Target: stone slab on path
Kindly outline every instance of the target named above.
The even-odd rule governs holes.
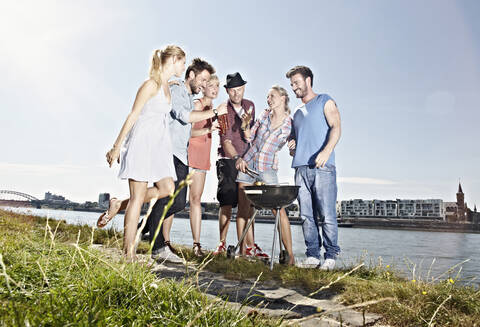
[[[180,281],[188,278],[194,281],[200,289],[211,299],[221,299],[227,302],[230,307],[240,310],[246,314],[256,313],[265,315],[274,318],[283,318],[287,324],[304,327],[315,326],[372,326],[381,327],[377,323],[382,317],[376,314],[359,312],[345,307],[334,297],[327,299],[316,299],[301,294],[301,290],[282,288],[274,281],[256,281],[252,279],[241,280],[231,280],[226,278],[221,274],[211,272],[204,270],[199,271],[194,263],[181,264],[165,263],[160,264],[152,261],[144,255],[138,255],[141,261],[150,261],[152,265],[152,270],[161,279],[167,278]],[[96,245],[92,246],[105,252],[108,256],[122,258],[119,249],[106,248]],[[319,311],[327,311],[324,315],[318,316]]]
[[[165,263],[163,264],[155,264],[153,269],[160,278],[167,278],[181,280],[188,278],[194,278],[201,290],[210,296],[219,297],[227,301],[236,308],[243,307],[242,310],[248,312],[254,310],[272,317],[281,317],[293,323],[297,320],[319,313],[318,308],[322,311],[329,311],[326,315],[319,317],[312,317],[297,324],[301,326],[372,326],[383,317],[376,314],[359,312],[351,309],[347,309],[334,298],[330,299],[319,299],[311,298],[301,294],[297,290],[280,287],[273,281],[257,282],[253,279],[241,280],[233,280],[227,279],[221,274],[204,271],[198,271],[194,265],[185,266],[176,264]]]

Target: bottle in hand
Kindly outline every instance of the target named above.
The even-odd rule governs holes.
[[[227,115],[226,114],[218,116],[218,120],[220,129],[220,133],[223,135],[225,135],[228,128],[228,122]]]

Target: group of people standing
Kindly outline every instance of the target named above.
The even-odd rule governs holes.
[[[340,137],[340,117],[335,102],[326,94],[315,94],[312,89],[313,74],[307,66],[295,66],[286,75],[296,96],[304,103],[295,110],[292,120],[290,113],[288,92],[279,85],[272,86],[267,95],[268,108],[259,114],[255,121],[255,104],[244,97],[246,82],[238,72],[227,75],[225,87],[229,100],[214,108],[213,101],[218,95],[220,82],[212,65],[196,57],[188,67],[182,80],[186,58],[184,51],[179,46],[171,45],[154,52],[150,70],[150,77],[139,89],[132,109],[107,157],[109,165],[116,161],[121,162],[119,177],[129,181],[130,199],[120,200],[112,197],[108,210],[99,217],[97,225],[102,228],[121,210],[125,210],[124,233],[124,254],[128,260],[135,260],[135,238],[142,204],[157,199],[146,224],[151,243],[154,239],[152,258],[162,261],[181,262],[170,242],[170,232],[174,214],[186,208],[187,189],[183,188],[177,196],[161,224],[160,220],[170,196],[190,171],[192,183],[189,187],[190,219],[195,256],[203,256],[200,241],[201,219],[201,197],[205,183],[206,174],[210,168],[210,152],[213,132],[220,129],[220,142],[216,166],[218,181],[217,198],[220,204],[219,217],[220,242],[213,254],[218,255],[226,251],[226,238],[233,208],[238,206],[236,221],[237,233],[239,239],[253,213],[253,208],[245,194],[244,187],[259,181],[266,184],[278,184],[278,153],[286,143],[293,158],[296,185],[300,186],[298,198],[307,252],[303,266],[333,269],[340,250],[337,244],[337,224],[335,206],[337,194],[334,148]],[[264,258],[269,258],[255,242],[253,223],[240,247],[240,255]],[[290,225],[284,209],[280,212],[283,243],[289,255],[289,264],[295,264]],[[320,259],[322,239],[325,252],[323,265]],[[160,232],[155,238],[155,231],[160,224]],[[201,91],[203,97],[195,99]]]

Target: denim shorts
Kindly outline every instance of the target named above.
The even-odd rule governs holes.
[[[208,170],[199,169],[197,168],[189,167],[189,172],[199,172],[207,174],[208,172]]]
[[[253,184],[258,181],[265,183],[267,185],[274,185],[278,184],[277,170],[269,170],[264,172],[259,172],[258,171],[259,175],[256,179],[240,171],[238,171],[238,173],[236,181],[242,183],[249,184]],[[249,168],[251,168],[250,165]]]

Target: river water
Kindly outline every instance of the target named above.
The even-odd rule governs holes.
[[[480,281],[480,234],[396,230],[349,228],[339,228],[339,245],[342,251],[336,263],[340,266],[352,266],[363,260],[368,264],[378,264],[381,260],[384,266],[389,265],[404,273],[408,278],[415,279],[438,277],[454,266],[463,263],[450,273],[443,275],[440,279],[454,277],[461,267],[460,278],[465,284],[473,279],[473,283],[478,285]],[[48,216],[54,219],[62,219],[72,224],[86,224],[92,226],[96,224],[99,213],[44,209],[22,208],[4,208],[12,211],[40,216]],[[192,239],[189,220],[182,218],[174,218],[171,235],[172,243],[192,245]],[[201,241],[203,248],[214,249],[219,241],[218,220],[202,220]],[[256,241],[268,254],[271,250],[274,224],[256,223],[255,228],[255,235]],[[292,224],[293,249],[297,262],[305,259],[305,245],[301,226]],[[236,232],[235,223],[231,222],[226,243],[236,245]],[[123,215],[117,215],[109,225],[119,230],[123,229]],[[278,243],[276,247],[278,253]]]

